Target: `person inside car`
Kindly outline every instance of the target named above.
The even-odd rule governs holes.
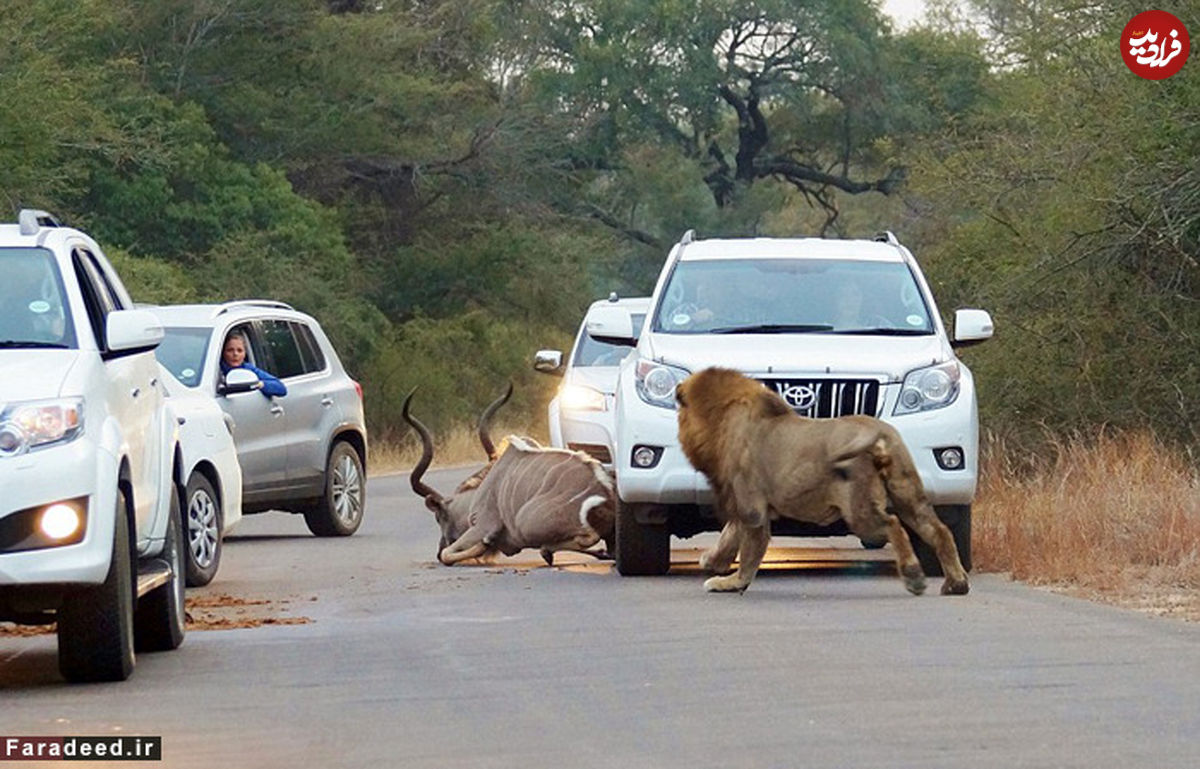
[[[247,340],[241,332],[234,331],[227,336],[223,349],[221,364],[220,363],[222,378],[233,368],[243,368],[252,372],[259,378],[258,390],[266,397],[281,397],[287,394],[286,385],[276,377],[269,373],[250,364],[246,359]]]

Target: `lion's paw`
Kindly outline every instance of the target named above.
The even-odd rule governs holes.
[[[718,576],[707,579],[704,583],[704,589],[709,592],[743,592],[746,587],[734,576]]]
[[[922,595],[926,589],[926,585],[925,576],[919,565],[915,564],[901,568],[901,573],[905,587],[912,595]]]
[[[943,583],[941,590],[941,595],[966,595],[969,591],[969,584],[967,580],[955,581],[948,578]]]

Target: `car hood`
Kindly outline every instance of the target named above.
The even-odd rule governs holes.
[[[65,395],[74,395],[79,393],[64,393],[63,389],[69,374],[83,353],[75,349],[15,349],[0,351],[0,370],[4,371],[0,379],[0,402],[56,398]]]
[[[701,335],[664,334],[648,335],[642,350],[654,359],[680,366],[693,372],[711,366],[723,366],[750,374],[819,375],[832,374],[884,376],[890,381],[900,381],[908,371],[944,361],[954,356],[952,350],[936,335],[914,337],[896,336],[859,336],[810,333],[806,334],[769,334]]]
[[[566,383],[589,386],[610,396],[615,393],[619,370],[619,366],[588,366],[571,369],[566,378]]]

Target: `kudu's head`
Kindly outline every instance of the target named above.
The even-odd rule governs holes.
[[[512,396],[513,388],[511,382],[505,393],[484,410],[478,422],[478,434],[480,442],[488,457],[488,463],[462,482],[451,495],[445,496],[423,482],[422,478],[432,461],[434,448],[431,436],[427,428],[410,413],[410,405],[415,389],[409,393],[403,404],[402,418],[416,430],[422,441],[423,453],[410,475],[410,483],[413,491],[424,498],[426,505],[433,513],[441,531],[441,538],[438,548],[438,557],[449,544],[456,541],[471,525],[470,516],[471,498],[498,457],[496,449],[490,437],[490,421],[495,412]]]

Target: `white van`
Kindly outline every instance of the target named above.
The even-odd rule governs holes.
[[[163,339],[163,327],[154,315],[134,307],[129,295],[95,241],[76,229],[61,227],[46,213],[24,210],[17,224],[0,225],[0,392],[0,621],[57,625],[60,672],[69,680],[124,680],[133,671],[135,650],[176,649],[184,637],[184,569],[176,471],[177,419],[166,402],[153,349]]]
[[[953,533],[965,568],[970,568],[971,507],[978,473],[978,422],[972,372],[956,357],[955,348],[983,341],[994,333],[990,316],[982,310],[957,310],[953,340],[946,331],[927,283],[913,255],[888,232],[873,240],[783,239],[695,239],[691,231],[673,247],[659,276],[642,329],[634,329],[629,313],[616,308],[590,313],[587,332],[595,338],[636,348],[621,364],[616,391],[614,467],[620,503],[616,532],[616,561],[620,574],[661,574],[670,567],[669,538],[719,529],[707,480],[691,466],[678,445],[674,387],[691,373],[713,365],[737,369],[776,391],[802,416],[821,418],[868,413],[897,427],[912,454],[935,509]],[[775,533],[807,536],[848,533],[844,526],[822,527],[781,520],[772,525]],[[935,556],[917,537],[913,541],[927,574],[941,573]]]

